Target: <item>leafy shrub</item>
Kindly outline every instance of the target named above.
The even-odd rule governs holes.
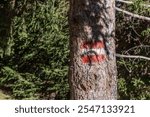
[[[149,72],[150,66],[150,62],[147,60],[141,59],[117,58],[118,76],[118,85],[119,99],[150,99],[150,76]],[[116,28],[117,26],[116,31],[117,53],[128,55],[132,55],[145,56],[150,57],[150,37],[149,28],[150,26],[148,21],[140,20],[136,18],[131,17],[127,15],[122,15],[122,13],[117,13]],[[147,8],[140,5],[144,1],[142,0],[135,0],[135,4],[131,5],[125,5],[119,6],[131,12],[141,15],[149,16],[148,14],[150,13]]]

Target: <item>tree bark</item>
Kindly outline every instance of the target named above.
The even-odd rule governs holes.
[[[115,33],[115,0],[70,0],[69,22],[70,28],[70,55],[69,78],[71,96],[71,99],[79,99],[84,100],[82,99],[94,100],[98,99],[104,100],[113,99],[117,99],[117,84],[116,80],[117,72],[116,68],[115,45],[114,39]]]

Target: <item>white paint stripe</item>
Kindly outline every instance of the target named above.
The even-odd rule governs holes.
[[[98,49],[82,49],[82,54],[84,54],[88,53],[88,55],[93,55],[97,54],[98,55],[102,55],[103,53],[103,55],[107,53],[105,52],[104,48],[100,48]]]

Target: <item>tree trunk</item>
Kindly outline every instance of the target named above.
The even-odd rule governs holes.
[[[3,0],[1,4],[0,2],[0,58],[3,58],[3,56],[7,55],[9,56],[11,52],[11,48],[13,44],[13,40],[11,39],[12,29],[11,30],[12,24],[12,20],[14,17],[14,12],[13,14],[14,10],[13,12],[15,5],[15,1],[17,0],[11,0],[5,1]]]
[[[69,15],[70,35],[70,59],[69,76],[71,96],[71,99],[88,99],[92,100],[99,99],[103,100],[112,99],[117,99],[117,85],[116,78],[117,72],[116,68],[115,45],[114,39],[115,27],[115,0],[70,0],[70,11]]]

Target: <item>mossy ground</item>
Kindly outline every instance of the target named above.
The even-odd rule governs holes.
[[[3,92],[3,91],[0,90],[0,100],[10,99],[11,97]]]

